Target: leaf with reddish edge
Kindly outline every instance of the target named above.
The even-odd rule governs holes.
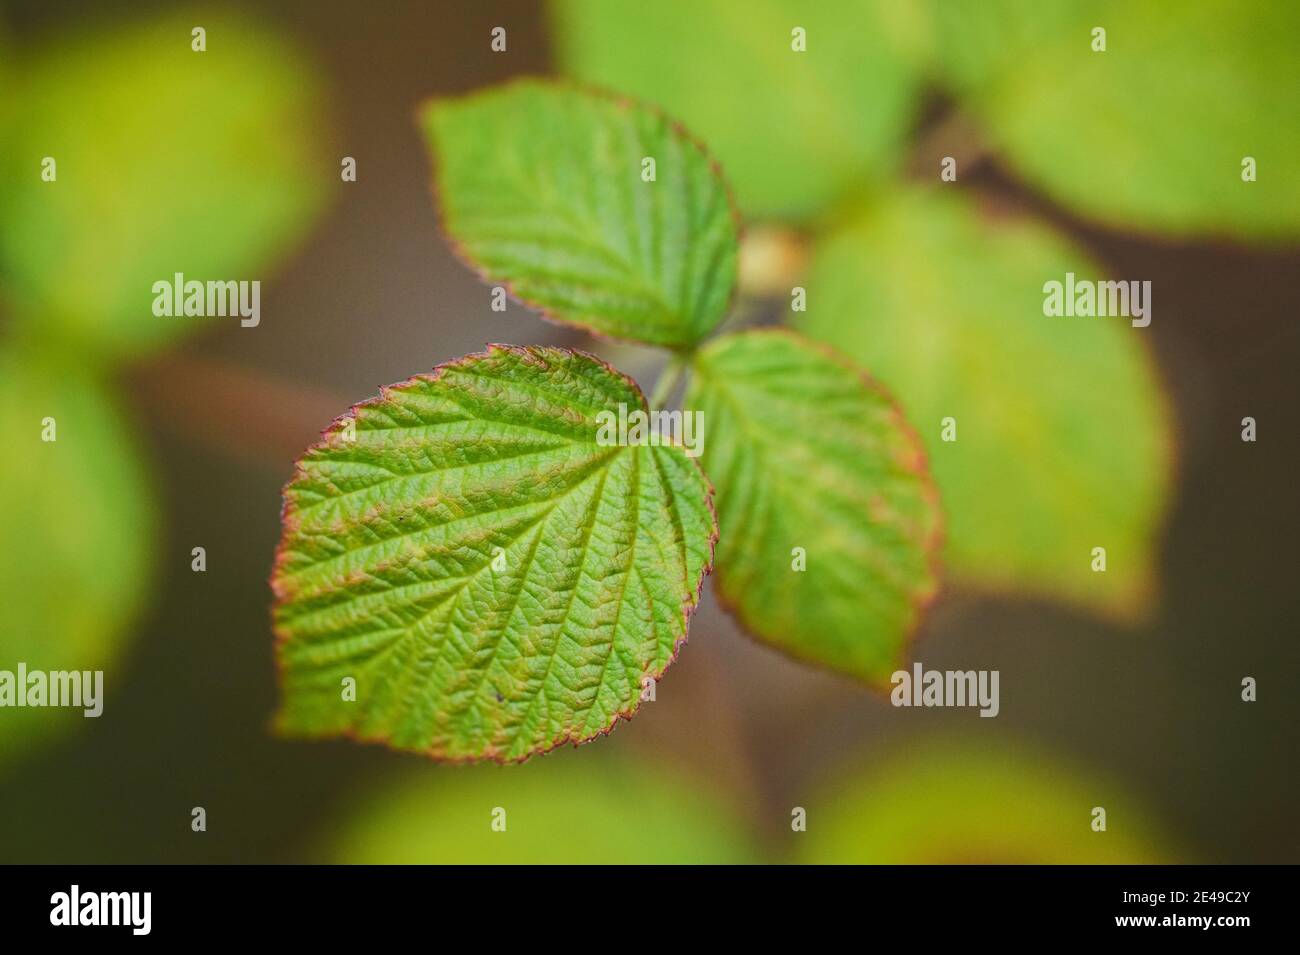
[[[432,101],[423,110],[422,123],[436,161],[436,188],[445,227],[459,254],[489,281],[504,283],[517,298],[555,322],[577,326],[601,335],[682,350],[691,348],[719,323],[728,308],[735,284],[739,220],[721,172],[701,145],[661,112],[635,102],[565,84],[523,80],[458,99]],[[647,181],[649,158],[654,160],[654,179]]]
[[[684,405],[703,415],[705,466],[717,489],[720,533],[715,588],[757,637],[794,656],[879,685],[894,670],[926,604],[937,590],[935,563],[940,537],[939,501],[920,442],[891,398],[877,385],[835,353],[792,332],[770,329],[723,336],[697,353]]]
[[[659,678],[677,654],[712,558],[716,529],[708,481],[680,447],[610,446],[597,442],[599,412],[646,408],[636,384],[593,356],[561,348],[494,346],[393,386],[336,421],[303,457],[285,493],[284,533],[272,580],[283,696],[277,725],[290,735],[347,735],[449,760],[514,760],[608,732],[637,709],[646,680]]]

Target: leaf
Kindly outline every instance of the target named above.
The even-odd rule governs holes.
[[[285,732],[317,736],[343,733],[444,759],[518,760],[564,743],[590,740],[636,710],[645,680],[661,676],[683,640],[711,557],[715,529],[707,480],[679,448],[598,445],[596,415],[605,410],[646,408],[636,385],[594,357],[560,348],[495,346],[389,388],[336,422],[302,459],[285,493],[284,533],[273,579],[284,696],[279,722]],[[356,702],[342,700],[341,685],[355,679]]]
[[[1218,235],[1275,240],[1300,236],[1300,116],[1296,109],[1295,37],[1300,31],[1300,6],[1293,3],[1240,3],[1235,0],[1208,0],[1181,6],[1175,16],[1162,5],[1121,0],[1070,0],[1049,4],[1020,0],[998,0],[981,4],[930,3],[937,39],[936,67],[965,110],[978,118],[993,143],[1029,183],[1091,219],[1113,226],[1190,236]],[[1257,182],[1242,181],[1242,160],[1249,155],[1257,161]],[[1095,27],[1106,29],[1106,52],[1092,51]]]
[[[1155,540],[1169,487],[1172,453],[1169,413],[1143,339],[1147,333],[1124,318],[1045,317],[1043,285],[1073,272],[1080,281],[1099,274],[1085,256],[1044,225],[1025,220],[985,221],[965,199],[914,190],[875,210],[874,214],[826,238],[816,249],[808,282],[808,311],[799,315],[801,327],[814,336],[835,343],[892,389],[924,438],[949,521],[945,562],[957,580],[995,590],[1011,589],[1050,596],[1132,620],[1148,611],[1155,592]],[[1107,572],[1091,571],[1092,548],[1107,549]],[[941,441],[942,421],[955,418],[957,441]]]
[[[800,862],[820,864],[1148,864],[1170,862],[1163,838],[1125,792],[1107,779],[1085,775],[1057,760],[1005,745],[931,739],[909,745],[907,753],[882,760],[873,757],[873,769],[842,780],[808,801],[809,831],[799,836]],[[1105,807],[1108,815],[1106,833],[1091,831],[1092,808]]]
[[[19,62],[11,130],[0,146],[0,293],[11,300],[16,321],[44,336],[59,336],[93,354],[126,355],[149,351],[209,321],[238,323],[238,318],[160,317],[153,314],[154,283],[181,273],[189,280],[260,281],[269,262],[308,232],[337,159],[320,151],[319,83],[293,48],[246,19],[205,12],[208,52],[191,51],[192,14],[76,35]],[[42,181],[42,159],[56,159],[57,181]]]
[[[618,4],[595,0],[561,0],[552,3],[559,62],[568,74],[659,104],[687,123],[715,150],[731,177],[745,214],[765,218],[808,220],[862,190],[864,183],[887,181],[906,155],[906,141],[920,101],[918,78],[892,37],[906,30],[910,10],[874,0],[817,0],[816,4],[776,0],[751,0],[738,6],[692,0],[659,0],[650,4]],[[806,53],[792,50],[793,28],[806,30]]]
[[[505,770],[483,767],[450,773],[440,770],[401,782],[368,797],[354,817],[342,824],[332,860],[346,864],[489,864],[701,864],[751,862],[755,856],[749,836],[737,820],[737,813],[707,788],[656,765],[652,771],[623,761],[599,764],[548,759]],[[505,828],[501,832],[492,828],[497,809]]]
[[[4,626],[0,630],[0,668],[12,672],[23,662],[30,670],[97,670],[114,661],[141,602],[150,572],[155,516],[143,468],[115,405],[97,380],[76,364],[31,348],[9,345],[0,350],[0,446],[5,450],[0,475],[0,603],[4,610]],[[6,708],[0,711],[0,752],[10,756],[46,733],[76,725],[88,729],[96,724],[78,709]],[[47,418],[53,419],[53,441],[42,440]],[[111,668],[104,681],[113,684]]]
[[[711,330],[726,312],[736,279],[737,216],[721,174],[703,148],[663,114],[630,101],[527,79],[458,100],[436,100],[424,109],[423,122],[437,165],[437,187],[445,226],[464,257],[490,281],[508,283],[512,293],[553,321],[580,326],[599,334],[678,349],[690,348]],[[643,181],[643,159],[655,159],[655,181]]]
[[[889,397],[866,377],[833,354],[787,331],[765,330],[725,336],[699,353],[684,404],[703,415],[705,466],[717,488],[720,535],[715,589],[751,631],[788,654],[876,683],[888,678],[936,585],[931,559],[938,543],[938,504],[919,443]],[[806,552],[806,571],[794,570],[794,547]]]
[[[3,137],[8,110],[12,108],[11,74],[13,67],[14,47],[4,20],[0,18],[0,94],[0,128],[0,138]]]

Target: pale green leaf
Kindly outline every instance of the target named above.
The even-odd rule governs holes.
[[[822,864],[1146,864],[1171,862],[1165,836],[1137,806],[1129,793],[1107,778],[1086,774],[1053,758],[999,744],[934,740],[909,744],[905,754],[871,759],[872,769],[839,781],[808,800],[808,831],[798,836],[799,862]],[[1107,831],[1092,831],[1093,807],[1107,809]]]
[[[880,682],[892,672],[936,584],[931,561],[938,544],[939,508],[920,445],[889,396],[844,360],[788,331],[763,330],[722,337],[699,353],[684,405],[703,415],[705,467],[717,490],[719,540],[715,584],[717,592],[754,634],[787,653],[869,681]],[[803,549],[806,570],[795,570],[796,548]]]
[[[808,286],[808,311],[799,316],[801,327],[847,352],[892,390],[924,439],[948,519],[946,566],[957,579],[999,591],[1007,589],[1056,597],[1132,619],[1149,608],[1155,585],[1156,536],[1169,486],[1172,454],[1169,415],[1144,339],[1150,334],[1123,317],[1049,317],[1044,314],[1044,284],[1073,272],[1080,281],[1099,276],[1085,255],[1043,225],[1016,219],[985,220],[965,199],[913,191],[875,209],[872,216],[826,238],[816,251]],[[1094,547],[1107,549],[1107,571],[1091,570]],[[943,418],[954,418],[956,441],[942,441]],[[1158,286],[1152,290],[1153,324],[1162,319]]]
[[[433,101],[422,115],[436,161],[437,191],[446,228],[464,256],[492,282],[503,282],[522,300],[555,321],[577,325],[603,335],[674,348],[689,347],[709,332],[725,314],[736,281],[737,219],[724,180],[704,149],[661,112],[634,103],[571,87],[526,80],[456,100]],[[654,181],[645,181],[649,168],[646,159],[654,159]]]
[[[983,0],[931,2],[936,35],[935,65],[963,108],[977,118],[990,140],[1029,183],[1088,217],[1116,227],[1182,235],[1217,235],[1278,240],[1300,236],[1300,116],[1295,97],[1300,84],[1295,43],[1300,31],[1300,3],[1203,0],[1176,6],[1130,0]],[[1242,160],[1249,156],[1257,161],[1257,181],[1242,180]],[[1093,28],[1106,29],[1106,52],[1093,51]]]
[[[191,51],[192,14],[74,34],[19,59],[10,128],[0,151],[0,294],[10,300],[16,320],[46,336],[59,336],[95,354],[129,354],[147,350],[211,321],[238,324],[239,318],[156,317],[153,283],[172,280],[176,272],[196,281],[262,281],[270,261],[308,231],[338,159],[321,148],[318,81],[294,48],[245,18],[206,12],[207,52]],[[41,179],[43,157],[56,160],[57,181]]]
[[[341,825],[332,861],[347,864],[706,864],[752,862],[755,854],[736,812],[709,789],[656,766],[652,769],[619,760],[598,762],[547,759],[504,770],[493,767],[434,771],[369,795],[352,818]]]
[[[647,679],[659,677],[677,653],[711,556],[715,528],[707,480],[680,448],[598,444],[599,412],[645,409],[636,385],[592,356],[555,348],[494,346],[487,352],[439,366],[433,373],[390,387],[337,422],[303,458],[285,493],[284,535],[273,579],[283,687],[280,727],[296,735],[347,734],[440,758],[513,760],[605,732],[636,709]],[[355,680],[355,702],[343,698],[346,678]]]
[[[748,0],[744,4],[674,0],[640,4],[609,3],[604,0],[560,0],[551,4],[561,67],[573,76],[657,103],[688,124],[715,150],[733,183],[747,216],[807,219],[860,192],[866,183],[885,180],[901,167],[919,99],[919,80],[890,37],[908,28],[910,9],[878,0]],[[806,53],[792,50],[793,29],[806,30]]]
[[[155,518],[144,472],[130,436],[107,391],[74,362],[62,361],[33,349],[8,346],[0,350],[0,420],[0,601],[5,621],[0,630],[0,669],[14,672],[21,662],[31,671],[108,669],[103,679],[110,687],[118,676],[112,665],[143,595],[151,562]],[[0,708],[0,752],[10,754],[53,729],[96,726],[77,709],[27,708]],[[111,698],[103,705],[111,713]]]

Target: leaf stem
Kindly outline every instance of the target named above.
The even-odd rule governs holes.
[[[669,359],[652,389],[648,402],[651,410],[660,410],[660,406],[665,403],[671,395],[679,380],[686,361],[680,356],[675,355]]]

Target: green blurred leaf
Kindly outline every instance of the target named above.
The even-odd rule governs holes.
[[[349,864],[408,864],[431,863],[472,864],[689,864],[753,862],[754,850],[734,811],[708,789],[688,782],[675,774],[622,762],[594,765],[588,761],[551,759],[535,761],[524,767],[438,770],[388,788],[365,801],[338,837],[333,861]],[[492,830],[493,811],[504,809],[505,831]]]
[[[4,463],[0,470],[0,605],[4,611],[4,626],[0,630],[0,669],[13,671],[21,661],[31,670],[94,670],[113,662],[127,627],[139,606],[149,574],[156,519],[143,468],[125,426],[106,390],[75,363],[29,349],[0,348],[0,437]],[[0,711],[0,751],[9,754],[56,728],[83,721],[82,710],[6,708]],[[45,418],[53,418],[55,441],[42,441]],[[115,679],[111,669],[104,678],[107,685]]]
[[[0,18],[0,90],[3,94],[0,98],[0,122],[2,122],[7,112],[12,106],[12,94],[10,89],[11,75],[13,68],[14,49],[5,21]]]
[[[577,77],[660,104],[702,136],[723,162],[747,217],[807,219],[900,168],[918,103],[919,83],[906,57],[896,51],[890,37],[909,25],[911,9],[873,0],[817,0],[816,4],[782,0],[751,0],[738,6],[698,0],[666,0],[634,5],[591,0],[560,0],[551,4],[561,67]],[[806,30],[806,52],[792,51],[792,29]]]
[[[15,48],[4,20],[0,17],[0,155],[4,154],[6,148],[5,142],[11,135],[11,116],[16,106],[14,92]]]
[[[807,806],[807,832],[796,837],[802,862],[825,864],[1147,864],[1171,862],[1162,838],[1126,792],[1107,779],[1083,775],[1057,760],[1015,750],[1004,743],[929,742],[909,745],[907,754],[884,760],[873,759],[873,768],[826,789]],[[1106,832],[1092,831],[1093,807],[1106,809]]]
[[[435,101],[424,110],[424,125],[437,161],[438,189],[445,225],[463,252],[489,281],[508,282],[514,294],[552,319],[611,336],[670,347],[689,347],[709,332],[725,314],[735,283],[737,244],[735,214],[724,182],[704,150],[657,110],[577,89],[534,81],[521,81],[462,99]],[[643,181],[643,158],[655,159],[655,181]]]
[[[597,444],[599,412],[646,408],[636,384],[591,356],[556,348],[494,346],[487,352],[442,365],[432,373],[390,387],[334,424],[320,444],[307,451],[285,493],[284,534],[273,580],[284,690],[280,726],[297,735],[349,734],[441,758],[511,760],[606,732],[637,708],[645,679],[662,675],[683,639],[711,555],[714,526],[707,480],[679,448]],[[342,699],[342,680],[355,678],[356,702]]]
[[[939,503],[918,441],[890,398],[864,375],[828,351],[787,331],[765,330],[720,337],[698,354],[684,406],[701,412],[705,433],[705,468],[717,487],[719,535],[715,589],[753,633],[785,652],[865,680],[884,681],[898,664],[901,652],[936,584],[931,563],[938,545]],[[795,570],[794,548],[803,548],[807,569]]]
[[[1300,114],[1297,105],[1296,37],[1300,32],[1300,4],[1230,0],[1196,0],[1171,10],[1167,4],[1126,0],[1061,0],[1048,4],[1027,0],[930,3],[936,34],[935,66],[964,109],[980,119],[990,138],[1026,180],[1082,214],[1112,226],[1183,235],[1222,235],[1276,239],[1300,236]],[[1242,182],[1242,160],[1249,155],[1258,162],[1258,181]],[[1106,29],[1106,52],[1092,51],[1094,27]]]
[[[1080,280],[1097,274],[1083,254],[1043,225],[1017,220],[987,221],[963,198],[916,190],[877,208],[870,217],[826,238],[815,251],[801,327],[844,350],[894,392],[925,442],[948,517],[947,564],[959,580],[994,589],[1015,589],[1056,597],[1132,619],[1149,607],[1154,586],[1155,539],[1165,505],[1173,456],[1168,410],[1143,339],[1146,333],[1123,318],[1045,317],[1043,284],[1073,271]],[[1106,547],[1108,571],[1097,574],[1090,569],[1092,547]],[[956,418],[957,441],[941,441],[941,421]]]
[[[271,257],[283,252],[309,229],[337,160],[320,152],[318,81],[293,48],[253,22],[224,13],[181,14],[129,27],[78,33],[20,61],[10,130],[0,156],[0,293],[10,299],[17,320],[46,336],[56,336],[97,353],[127,355],[154,348],[207,320],[193,317],[154,316],[152,284],[180,272],[196,280],[260,280]],[[198,23],[207,29],[207,53],[191,51],[191,28]],[[43,182],[40,165],[46,155],[57,160],[57,182]]]

